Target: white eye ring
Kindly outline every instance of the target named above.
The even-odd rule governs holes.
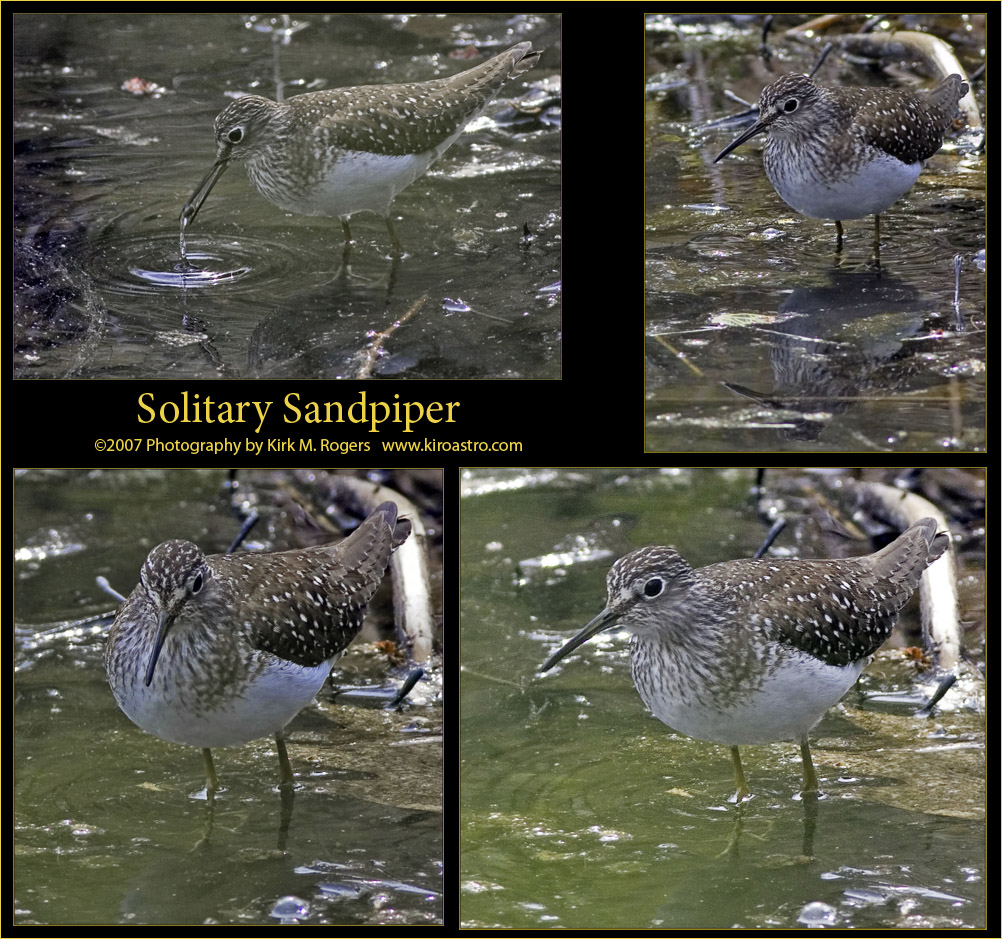
[[[664,592],[665,583],[663,578],[656,576],[647,580],[643,587],[643,594],[645,598],[650,599],[656,598]]]

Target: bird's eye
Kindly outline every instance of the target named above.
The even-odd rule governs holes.
[[[786,113],[791,113],[797,110],[799,106],[799,102],[797,98],[790,98],[785,101],[783,105],[783,111]]]
[[[227,137],[230,142],[235,144],[240,142],[243,137],[243,128],[238,127],[231,130],[227,135]]]
[[[200,572],[191,583],[191,591],[192,595],[198,594],[201,590],[203,585],[203,576]]]
[[[658,596],[663,592],[664,586],[664,581],[658,577],[653,577],[644,583],[643,593],[648,598],[654,598]]]

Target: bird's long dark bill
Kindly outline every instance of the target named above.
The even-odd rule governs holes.
[[[743,143],[766,129],[764,124],[759,120],[755,124],[724,148],[715,158],[713,162],[716,163],[726,156]]]
[[[216,159],[212,167],[186,202],[180,217],[180,221],[183,229],[192,222],[214,186],[230,162],[226,158]]]
[[[620,616],[609,609],[605,609],[548,658],[540,668],[541,673],[547,671],[561,659],[598,633],[615,625]]]
[[[154,647],[149,661],[144,680],[147,688],[151,683],[158,659],[169,629],[173,621],[164,613],[160,613],[158,619],[157,630],[155,638]]]

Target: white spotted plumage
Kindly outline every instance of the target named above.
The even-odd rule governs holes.
[[[335,545],[267,554],[205,555],[190,542],[170,541],[153,548],[143,565],[139,584],[118,612],[109,637],[105,666],[118,705],[141,729],[171,741],[204,748],[233,745],[277,732],[317,695],[332,666],[360,629],[367,605],[384,576],[391,553],[409,535],[410,522],[397,520],[396,506],[388,501],[377,508],[347,539]]]

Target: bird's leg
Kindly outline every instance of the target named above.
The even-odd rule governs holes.
[[[880,267],[880,234],[879,213],[875,213],[874,243],[874,256],[877,270],[879,271]]]
[[[385,220],[386,224],[393,248],[394,255],[399,256],[402,254],[402,248],[399,240],[396,234],[389,215],[386,215]]]
[[[836,252],[840,253],[842,249],[843,237],[843,228],[840,220],[835,220],[837,237]]]
[[[353,242],[347,217],[341,217],[342,226],[344,237],[344,241],[342,255],[342,266],[341,270],[342,274],[348,273],[348,268]]]
[[[749,797],[750,793],[745,777],[740,759],[739,751],[737,746],[731,746],[731,753],[735,774],[736,792],[732,800],[736,803],[740,803],[745,799]]]
[[[288,756],[283,734],[280,730],[275,735],[280,765],[280,779],[279,788],[281,789],[294,787],[294,776]]]
[[[203,747],[202,751],[206,775],[207,792],[212,793],[219,789],[218,779],[215,771],[210,749]]]
[[[801,739],[801,750],[803,765],[803,792],[816,792],[819,790],[818,778],[814,767],[806,732]]]

